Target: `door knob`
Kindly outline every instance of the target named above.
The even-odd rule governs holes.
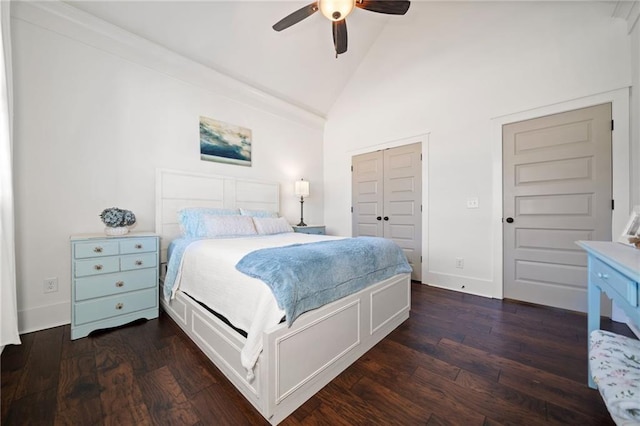
[[[513,223],[514,221],[514,219],[510,217],[508,217],[507,219],[506,217],[506,222],[509,223]]]
[[[382,220],[382,217],[381,216],[377,216],[376,218],[378,221]]]
[[[388,221],[389,219],[388,215],[387,217],[386,215],[384,218],[385,221]]]

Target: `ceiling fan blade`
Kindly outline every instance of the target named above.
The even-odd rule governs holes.
[[[334,44],[336,52],[336,56],[343,53],[347,52],[347,35],[346,18],[341,20],[332,22],[332,28]]]
[[[355,5],[356,7],[367,10],[380,13],[396,15],[404,15],[408,10],[410,5],[410,1],[404,0],[356,0]]]
[[[276,31],[281,31],[297,23],[310,16],[318,10],[318,3],[314,2],[292,13],[281,20],[275,24],[271,27]]]

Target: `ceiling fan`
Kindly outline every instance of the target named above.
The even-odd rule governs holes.
[[[332,21],[332,29],[334,45],[337,56],[347,51],[347,36],[346,17],[355,7],[379,13],[397,15],[404,15],[408,10],[410,5],[410,1],[404,0],[318,0],[292,13],[273,25],[274,31],[281,31],[297,23],[310,16],[318,10],[327,18]]]

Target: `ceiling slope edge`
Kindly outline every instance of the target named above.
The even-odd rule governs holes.
[[[623,0],[619,0],[616,4],[612,17],[621,18],[627,21],[628,31],[629,35],[632,32],[640,17],[640,1],[635,0],[633,1]]]
[[[154,70],[163,74],[222,96],[234,102],[288,119],[310,127],[323,129],[326,119],[321,116],[219,72],[141,37],[133,34],[105,21],[57,0],[42,2],[11,2],[11,16],[114,55],[126,60]]]

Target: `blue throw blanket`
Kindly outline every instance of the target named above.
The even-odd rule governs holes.
[[[193,242],[203,238],[188,238],[182,237],[171,242],[168,248],[167,257],[168,261],[167,270],[164,281],[164,297],[166,301],[170,300],[172,295],[179,268],[186,248]]]
[[[285,311],[289,327],[299,315],[356,292],[372,284],[400,273],[408,273],[412,271],[403,252],[395,243],[387,239],[371,237],[352,238],[256,250],[243,257],[236,266],[239,271],[265,282],[271,288],[280,308]]]

